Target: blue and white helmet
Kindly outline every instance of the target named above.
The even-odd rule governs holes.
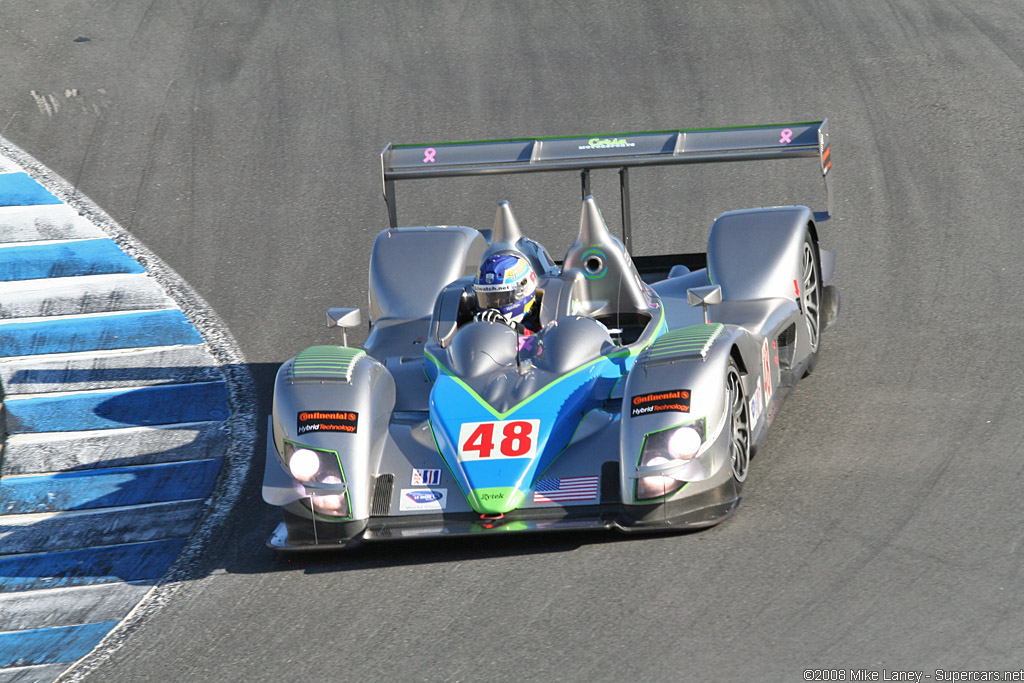
[[[535,303],[536,275],[528,260],[516,252],[506,251],[493,254],[485,259],[481,265],[473,286],[480,310],[494,309],[499,311],[509,323],[519,323]]]

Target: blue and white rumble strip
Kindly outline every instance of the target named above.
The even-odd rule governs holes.
[[[230,504],[245,473],[245,454],[252,446],[232,437],[240,430],[248,378],[230,337],[215,331],[217,321],[200,300],[187,301],[188,310],[208,334],[202,334],[165,290],[169,283],[179,301],[189,297],[178,279],[99,210],[10,144],[0,138],[0,403],[4,440],[0,449],[0,683],[53,680],[99,645],[146,596],[174,582],[173,563],[205,533]],[[207,516],[209,500],[228,458],[230,482],[220,484],[215,512]]]

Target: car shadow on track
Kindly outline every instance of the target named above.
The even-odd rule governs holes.
[[[3,445],[0,460],[0,594],[125,581],[143,585],[156,585],[183,550],[206,512],[208,500],[218,484],[228,446],[228,399],[223,377],[208,366],[185,367],[59,368],[42,359],[36,369],[28,358],[6,379],[0,399],[4,401]]]
[[[219,568],[232,573],[267,573],[299,571],[309,574],[362,571],[396,567],[483,561],[506,558],[570,553],[609,543],[641,543],[647,540],[697,533],[692,531],[653,534],[641,536],[625,536],[609,531],[594,530],[577,532],[549,532],[509,536],[414,539],[368,543],[352,548],[282,553],[266,547],[243,549],[244,558],[222,556]],[[215,560],[207,571],[217,570]]]

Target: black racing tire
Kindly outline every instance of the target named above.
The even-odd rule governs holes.
[[[728,399],[729,421],[729,452],[733,478],[737,484],[742,484],[746,479],[749,472],[750,462],[752,455],[749,405],[745,394],[739,370],[734,360],[730,359],[726,375],[726,388]]]
[[[805,329],[811,348],[804,376],[810,375],[818,361],[821,344],[821,307],[823,290],[819,247],[808,229],[802,246],[800,284],[800,303],[805,325]]]

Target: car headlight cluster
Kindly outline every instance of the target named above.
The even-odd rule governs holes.
[[[714,439],[706,439],[707,429],[705,418],[683,425],[679,425],[646,434],[639,459],[636,481],[636,500],[649,500],[664,497],[676,492],[687,482],[704,480],[712,474],[709,459],[702,457]]]
[[[349,516],[349,504],[346,483],[339,456],[335,450],[320,449],[285,441],[284,462],[291,476],[299,482],[313,509],[317,512],[333,516]]]

